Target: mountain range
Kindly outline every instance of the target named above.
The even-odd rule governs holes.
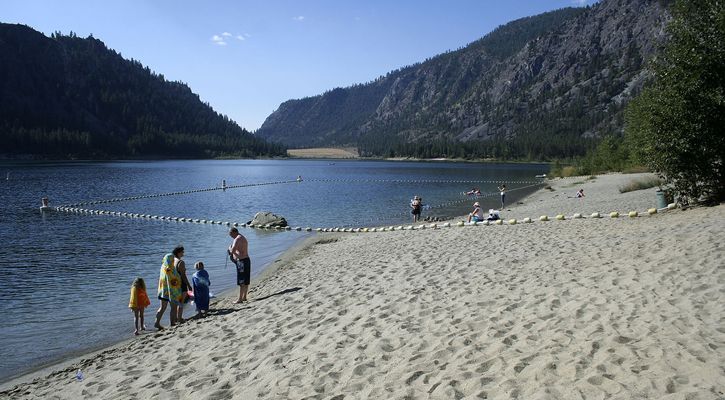
[[[464,47],[388,73],[371,82],[330,90],[320,95],[284,102],[265,121],[255,135],[293,147],[357,146],[361,155],[456,156],[450,152],[488,157],[544,159],[582,155],[604,136],[621,134],[623,127],[623,111],[628,101],[638,94],[650,76],[646,66],[666,39],[665,27],[669,19],[668,2],[651,0],[603,0],[591,6],[582,8],[567,8],[517,20],[504,25]]]

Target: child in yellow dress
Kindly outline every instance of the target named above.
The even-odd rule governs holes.
[[[138,277],[133,282],[131,289],[129,308],[131,308],[134,314],[135,329],[134,334],[139,336],[139,330],[146,330],[144,323],[144,309],[150,305],[150,301],[147,295],[145,282],[142,278]]]

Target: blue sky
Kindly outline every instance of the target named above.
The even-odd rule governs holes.
[[[269,1],[113,0],[106,1],[74,0],[1,0],[0,5],[0,22],[21,23],[49,35],[56,30],[66,34],[71,31],[82,37],[92,35],[127,58],[133,58],[169,79],[185,82],[217,111],[228,116],[249,130],[256,130],[282,101],[316,95],[330,89],[370,81],[390,71],[463,46],[481,37],[498,26],[515,19],[563,7],[586,5],[592,0],[525,0],[501,2],[484,0],[416,1],[411,0],[327,1]]]

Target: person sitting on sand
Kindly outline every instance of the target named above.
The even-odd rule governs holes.
[[[209,303],[210,295],[209,291],[210,281],[208,272],[204,268],[204,264],[200,261],[195,264],[196,271],[192,277],[192,281],[194,296],[194,300],[197,312],[197,316],[206,316],[206,314],[209,309]]]
[[[483,217],[479,202],[475,202],[473,205],[474,208],[472,213],[469,214],[468,218],[468,222],[476,222],[483,221]]]
[[[135,335],[139,335],[140,330],[146,330],[144,323],[144,309],[150,305],[150,301],[147,294],[145,282],[141,277],[137,277],[132,284],[130,295],[129,305],[128,307],[133,311],[134,315]]]
[[[577,198],[581,198],[585,197],[583,189],[579,189],[579,192],[578,190],[575,196]]]
[[[170,302],[170,325],[176,325],[178,313],[177,308],[182,304],[183,298],[181,291],[181,278],[176,268],[174,253],[178,252],[179,246],[173,252],[164,256],[161,267],[158,288],[158,298],[160,301],[160,307],[157,311],[154,327],[161,331],[163,328],[160,323],[162,316]],[[183,253],[183,246],[181,250]]]

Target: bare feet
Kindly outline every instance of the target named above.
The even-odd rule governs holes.
[[[235,301],[234,300],[233,304],[239,304],[244,302],[245,301],[247,300],[239,299]]]
[[[134,335],[139,335],[139,331],[137,330],[135,330],[134,333]]]
[[[143,331],[147,330],[146,329],[146,327],[144,324],[141,329]]]
[[[160,331],[165,329],[164,328],[164,327],[159,324],[155,324],[154,327],[158,330]]]

